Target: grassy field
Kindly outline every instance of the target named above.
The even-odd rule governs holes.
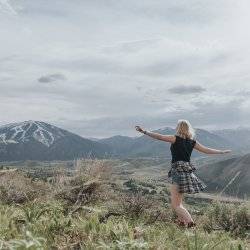
[[[165,164],[161,159],[155,159],[150,161],[146,159],[132,159],[124,161],[116,160],[86,160],[82,159],[74,162],[63,162],[38,164],[33,162],[26,163],[21,165],[13,164],[6,170],[7,164],[0,172],[0,249],[171,249],[207,249],[250,249],[250,208],[248,200],[230,199],[209,194],[185,195],[185,204],[192,214],[197,224],[196,228],[189,229],[180,227],[174,223],[176,216],[170,207],[169,186],[167,182]]]

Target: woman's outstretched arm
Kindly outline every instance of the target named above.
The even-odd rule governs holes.
[[[201,144],[197,141],[196,142],[196,143],[194,147],[197,150],[204,153],[209,154],[220,154],[229,153],[232,151],[230,150],[219,150],[207,147]]]
[[[173,143],[175,140],[175,136],[171,135],[164,135],[157,133],[151,132],[144,130],[139,126],[135,126],[136,130],[155,139],[164,141]]]

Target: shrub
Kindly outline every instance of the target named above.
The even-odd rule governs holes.
[[[68,202],[69,205],[74,205],[72,204],[79,205],[84,205],[90,202],[93,202],[97,200],[99,196],[99,193],[100,183],[96,182],[91,182],[80,185],[72,187],[70,186],[66,186],[55,194],[55,198],[62,199]]]
[[[124,186],[128,187],[128,190],[131,192],[136,193],[141,192],[143,194],[153,194],[158,193],[154,190],[150,191],[150,189],[142,187],[141,185],[140,187],[141,183],[142,182],[137,183],[136,180],[132,179],[129,180],[123,183]],[[144,186],[146,186],[145,184]]]
[[[141,215],[148,209],[153,206],[154,201],[149,197],[144,195],[142,192],[137,192],[139,193],[130,193],[121,195],[120,204],[121,204],[121,208],[124,213],[125,214],[133,218],[137,218]]]
[[[145,187],[149,187],[153,189],[155,189],[156,188],[154,184],[148,182],[142,181],[139,182],[140,185]]]
[[[231,235],[236,237],[238,236],[243,237],[247,236],[247,233],[250,228],[250,215],[246,205],[244,204],[237,205],[233,204],[228,204],[216,201],[215,200],[207,210],[207,213],[203,217],[203,227],[206,231],[210,232],[213,230],[223,230],[231,233]]]
[[[113,192],[107,192],[110,187],[106,188],[110,183],[107,181],[110,177],[110,169],[107,165],[107,161],[103,160],[80,159],[76,161],[75,171],[72,176],[68,176],[64,170],[57,171],[51,182],[54,188],[54,197],[57,199],[61,199],[67,202],[68,205],[73,205],[78,206],[71,210],[78,209],[80,205],[85,205],[91,202],[93,203],[99,200],[104,200]]]
[[[39,181],[33,181],[24,174],[23,173],[16,170],[6,170],[6,171],[0,173],[0,199],[2,203],[10,204],[13,203],[17,203],[21,204],[35,199],[37,196],[41,196],[47,194],[49,189],[45,182]]]

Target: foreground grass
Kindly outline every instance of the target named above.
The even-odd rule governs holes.
[[[157,221],[149,225],[145,225],[143,217],[130,219],[124,216],[118,217],[111,217],[105,224],[99,221],[100,215],[98,212],[88,213],[84,212],[80,212],[74,215],[64,214],[64,209],[63,205],[57,202],[51,202],[47,203],[33,203],[22,206],[0,206],[1,230],[0,229],[1,240],[0,245],[2,249],[247,249],[248,244],[246,240],[238,238],[232,238],[230,232],[225,232],[224,230],[207,232],[201,226],[195,229],[186,229],[180,228],[171,222],[165,222]]]
[[[182,249],[198,250],[219,249],[223,250],[234,249],[249,249],[249,227],[250,221],[248,204],[228,204],[216,201],[202,206],[190,205],[189,208],[193,213],[198,226],[192,229],[182,228],[173,223],[175,216],[169,205],[156,194],[145,194],[138,192],[126,192],[112,183],[110,175],[105,172],[101,165],[99,161],[91,169],[81,168],[72,178],[57,172],[49,183],[31,180],[19,172],[6,175],[0,175],[0,196],[1,200],[0,209],[0,249],[104,249],[165,249],[169,250]]]

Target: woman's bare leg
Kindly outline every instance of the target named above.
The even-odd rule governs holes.
[[[187,210],[187,209],[183,207],[182,202],[183,194],[178,192],[178,185],[176,184],[172,184],[171,187],[171,205],[172,207],[175,211],[178,216],[183,219],[185,223],[192,222],[193,222],[193,220],[190,214]]]

